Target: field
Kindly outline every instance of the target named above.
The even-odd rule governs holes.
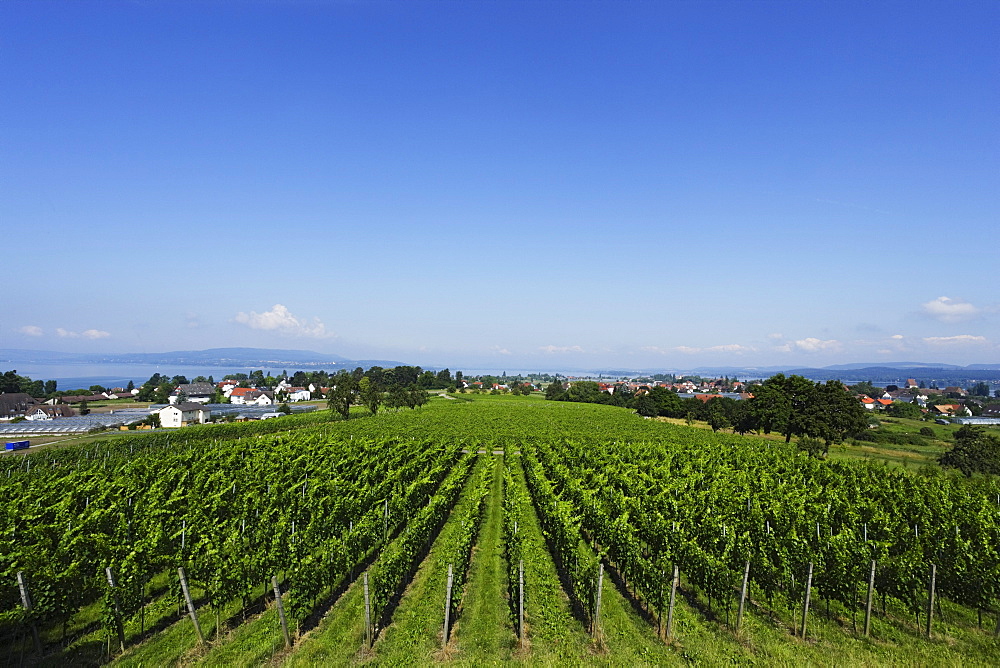
[[[0,661],[5,665],[413,665],[665,665],[685,663],[791,665],[995,665],[1000,662],[1000,483],[871,461],[854,444],[821,463],[776,440],[742,437],[639,417],[624,409],[519,396],[434,397],[426,407],[371,416],[359,408],[349,421],[331,421],[324,412],[259,423],[197,427],[53,448],[0,462],[0,569],[9,585],[0,592]],[[914,453],[929,462],[928,448],[944,448],[945,426],[940,436]],[[17,584],[20,572],[34,608],[26,614]],[[197,631],[180,585],[179,567],[187,580]],[[884,426],[906,432],[914,427],[901,422]],[[869,599],[871,561],[877,565]]]

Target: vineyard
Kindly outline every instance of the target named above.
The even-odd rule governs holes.
[[[332,420],[328,414],[128,436],[0,460],[0,665],[297,665],[506,662],[531,664],[658,665],[690,662],[997,665],[1000,661],[1000,481],[988,478],[965,479],[928,468],[917,474],[871,462],[822,462],[780,442],[722,434],[642,418],[623,408],[515,397],[433,398],[424,408]]]

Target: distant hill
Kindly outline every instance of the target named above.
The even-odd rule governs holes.
[[[893,363],[855,363],[825,366],[821,368],[828,370],[852,370],[870,368],[916,369],[952,369],[975,368],[989,368],[990,365],[976,365],[968,367],[964,367],[957,365],[934,363],[908,362],[897,362]]]
[[[965,386],[977,381],[1000,381],[1000,369],[990,369],[959,367],[922,367],[896,368],[882,365],[847,369],[834,369],[828,368],[818,369],[810,368],[790,369],[785,373],[800,375],[816,381],[837,380],[867,380],[877,385],[884,384],[899,384],[910,378],[928,383],[935,382],[940,385],[956,385]]]
[[[300,369],[311,368],[348,368],[377,366],[390,367],[398,366],[404,363],[390,360],[351,360],[339,355],[298,350],[243,348],[215,348],[195,351],[174,351],[158,353],[113,353],[109,354],[75,353],[35,350],[13,349],[0,349],[0,364],[36,363],[107,364],[140,364],[170,366],[205,366],[262,368],[293,367]]]

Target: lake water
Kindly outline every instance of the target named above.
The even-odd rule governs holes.
[[[130,380],[137,386],[141,385],[156,373],[169,376],[182,375],[190,380],[199,375],[211,376],[217,381],[222,379],[225,375],[235,373],[248,373],[255,369],[214,366],[200,366],[125,364],[65,364],[26,363],[7,363],[8,367],[15,369],[19,375],[29,377],[33,380],[56,380],[58,390],[86,389],[93,385],[100,385],[106,387],[125,387]],[[264,369],[265,374],[278,375],[285,369]],[[289,367],[287,371],[292,374],[296,369]],[[0,372],[4,372],[9,369],[3,368]]]

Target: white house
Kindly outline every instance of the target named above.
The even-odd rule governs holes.
[[[174,428],[185,426],[189,424],[203,424],[209,421],[210,415],[210,411],[201,404],[189,402],[179,404],[169,405],[158,411],[160,422],[162,427]]]
[[[194,403],[206,404],[210,402],[213,397],[215,392],[215,388],[212,384],[201,382],[202,383],[182,384],[178,385],[169,398],[170,404],[176,404],[182,394],[187,397],[187,401]]]
[[[308,401],[311,399],[311,391],[303,387],[286,387],[284,391],[287,397],[287,401],[291,402]]]

